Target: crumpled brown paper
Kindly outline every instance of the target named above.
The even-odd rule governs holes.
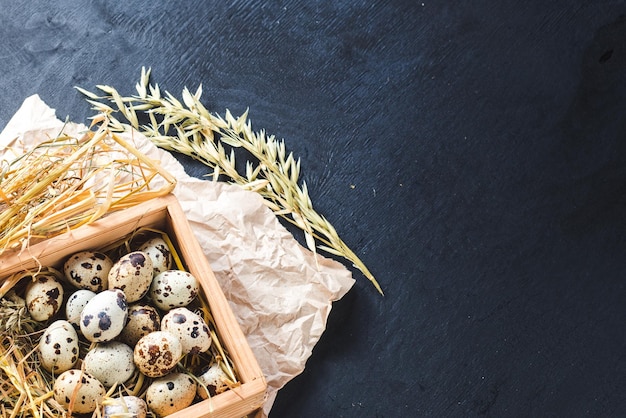
[[[157,148],[142,135],[136,133],[129,139],[143,153],[161,162],[162,166],[178,179],[178,183],[174,191],[215,274],[267,379],[268,387],[263,413],[268,415],[279,389],[304,370],[305,364],[325,328],[332,302],[341,298],[354,284],[351,274],[342,264],[315,254],[300,245],[265,205],[259,195],[225,183],[202,180],[188,176],[175,158],[167,152]],[[15,139],[27,146],[59,133],[65,124],[56,118],[55,112],[36,95],[26,99],[0,135],[0,160],[12,160],[20,147],[14,147]],[[87,128],[83,125],[70,123],[63,131],[76,135]]]

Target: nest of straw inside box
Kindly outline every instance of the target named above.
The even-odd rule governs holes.
[[[66,418],[73,415],[67,411],[53,398],[53,388],[55,376],[40,366],[37,350],[38,341],[45,330],[47,324],[35,321],[29,316],[22,293],[26,283],[39,275],[50,274],[60,277],[61,273],[52,266],[46,266],[34,271],[23,271],[6,278],[6,283],[13,283],[12,287],[0,295],[0,397],[0,417],[39,417],[43,418],[62,417]],[[189,308],[202,316],[209,327],[212,343],[209,351],[205,353],[189,354],[183,357],[177,366],[177,370],[192,376],[198,384],[203,384],[195,378],[202,369],[216,362],[228,377],[224,391],[241,385],[235,367],[217,333],[217,327],[206,300],[201,292]],[[155,235],[159,235],[168,245],[178,271],[187,269],[167,233],[149,228],[142,228],[116,242],[98,250],[114,258],[133,250],[140,244]],[[136,371],[131,378],[122,385],[118,385],[110,389],[102,403],[109,397],[129,395],[142,397],[152,380]],[[80,347],[81,359],[90,348],[90,342],[82,341]],[[99,407],[91,416],[96,418],[103,417]],[[204,386],[206,393],[211,394],[212,390]],[[76,367],[80,368],[80,362]]]

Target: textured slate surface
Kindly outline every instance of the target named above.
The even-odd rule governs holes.
[[[5,2],[0,10],[0,123],[3,127],[25,97],[36,92],[62,116],[80,122],[92,113],[72,87],[110,84],[130,94],[143,66],[152,66],[155,81],[172,92],[204,83],[205,103],[212,111],[240,113],[249,107],[253,126],[285,139],[289,149],[302,158],[303,171],[317,209],[326,215],[379,279],[387,294],[381,298],[357,272],[357,286],[333,308],[327,330],[303,373],[281,391],[271,417],[522,416],[626,416],[625,260],[626,144],[626,6],[623,1],[567,1],[435,2],[427,1],[356,2],[282,1],[273,2],[99,1],[76,6],[74,2]],[[189,172],[202,176],[204,168],[184,159]]]

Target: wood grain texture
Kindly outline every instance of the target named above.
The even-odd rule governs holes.
[[[280,391],[273,417],[518,416],[620,416],[626,414],[625,264],[625,173],[626,52],[624,40],[626,5],[620,1],[555,1],[449,2],[413,1],[337,2],[287,0],[272,2],[91,2],[78,8],[71,2],[10,2],[0,10],[1,124],[5,124],[27,94],[38,93],[63,116],[79,121],[91,114],[72,86],[105,83],[131,93],[142,65],[151,66],[156,81],[173,92],[203,83],[206,105],[215,112],[249,110],[253,126],[285,139],[288,148],[302,158],[303,176],[309,184],[314,204],[333,224],[379,279],[387,296],[381,299],[364,279],[334,307],[329,324],[304,373]],[[188,171],[200,177],[204,167],[182,158]]]

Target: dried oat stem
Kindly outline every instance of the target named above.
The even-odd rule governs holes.
[[[340,237],[329,221],[314,210],[305,181],[299,183],[300,161],[286,151],[284,141],[267,134],[262,130],[254,133],[246,113],[236,118],[227,110],[224,117],[209,112],[200,101],[202,90],[201,85],[194,94],[185,88],[182,93],[182,102],[166,91],[163,96],[158,86],[149,83],[150,71],[142,68],[141,81],[136,85],[137,95],[122,97],[115,88],[103,85],[96,86],[105,95],[100,95],[78,88],[86,96],[96,111],[109,115],[111,128],[121,131],[138,130],[160,147],[189,156],[212,168],[214,181],[221,175],[228,177],[231,182],[260,194],[269,208],[275,213],[302,230],[308,247],[313,253],[318,248],[334,255],[347,259],[368,278],[379,292],[383,294],[381,287],[365,265]],[[255,160],[255,164],[247,160],[245,172],[240,172],[235,165],[235,148],[245,149]],[[113,117],[113,113],[121,114],[123,122]],[[140,118],[148,118],[148,124],[140,124]],[[224,146],[230,147],[229,153]]]

